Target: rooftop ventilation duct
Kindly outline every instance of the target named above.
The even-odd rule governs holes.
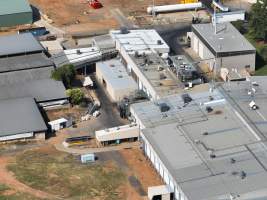
[[[160,103],[159,106],[161,112],[166,112],[170,110],[170,107],[165,103]]]
[[[120,33],[123,34],[128,34],[129,33],[129,29],[128,31],[127,27],[121,27],[120,29]]]
[[[193,100],[192,99],[189,95],[190,94],[184,94],[181,96],[184,102],[184,104],[188,104],[189,103]]]

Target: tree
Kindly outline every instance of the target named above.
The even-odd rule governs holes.
[[[68,65],[64,65],[52,71],[51,78],[55,79],[53,80],[63,81],[66,87],[70,88],[72,83],[75,78],[76,74],[75,67],[73,65],[69,64]]]
[[[84,94],[81,89],[77,88],[73,89],[68,89],[66,92],[67,95],[70,99],[71,103],[75,105],[79,105],[83,100],[84,98]]]
[[[267,0],[258,0],[257,3],[253,4],[252,8],[251,9],[249,21],[250,30],[253,35],[254,38],[262,40],[267,41]]]

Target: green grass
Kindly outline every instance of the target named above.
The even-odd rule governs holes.
[[[42,199],[38,199],[30,195],[22,193],[15,193],[17,194],[8,195],[4,195],[0,194],[0,200],[40,200]]]
[[[9,187],[3,184],[0,184],[0,194],[4,192],[9,189]]]
[[[33,188],[41,190],[64,198],[74,199],[92,199],[96,198],[106,200],[118,200],[120,195],[117,188],[126,180],[125,176],[121,170],[116,166],[112,165],[112,167],[108,166],[104,166],[97,164],[83,165],[75,158],[69,155],[63,153],[47,154],[34,151],[29,151],[24,153],[23,153],[16,157],[16,162],[8,167],[15,175],[17,179]]]
[[[27,194],[19,193],[11,194],[9,195],[4,193],[9,190],[11,189],[7,186],[3,184],[0,184],[0,200],[27,200],[31,199],[32,200],[39,200]]]

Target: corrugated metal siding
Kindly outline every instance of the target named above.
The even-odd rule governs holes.
[[[6,15],[1,15],[0,18],[0,27],[7,27],[19,25],[24,24],[29,24],[33,23],[33,19],[32,12],[26,12],[24,13],[18,13]]]

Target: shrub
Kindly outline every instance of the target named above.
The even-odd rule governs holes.
[[[72,83],[75,78],[76,74],[75,68],[74,66],[69,64],[70,65],[64,65],[52,71],[51,78],[55,79],[53,80],[63,81],[66,87],[70,88]]]
[[[75,105],[79,105],[83,100],[84,98],[84,94],[81,89],[77,88],[73,89],[70,89],[66,91],[67,95],[70,99],[70,102]]]

